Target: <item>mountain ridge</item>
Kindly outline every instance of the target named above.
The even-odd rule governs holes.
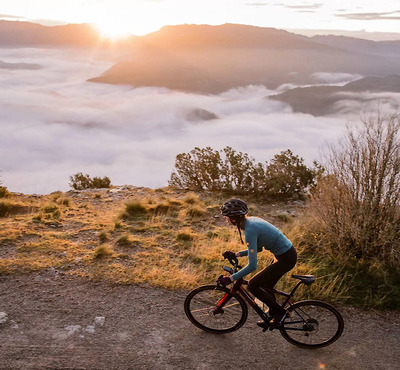
[[[351,52],[340,46],[324,45],[309,38],[280,30],[250,26],[226,24],[221,26],[186,26],[169,26],[157,32],[140,38],[138,51],[130,59],[115,64],[101,75],[93,78],[88,81],[115,84],[126,84],[138,87],[144,86],[161,87],[188,92],[207,94],[216,94],[237,87],[251,85],[262,85],[273,89],[284,83],[303,85],[312,83],[311,75],[318,72],[358,74],[365,76],[369,75],[383,77],[389,74],[400,74],[399,58],[371,53]],[[188,30],[188,34],[184,34],[179,30]],[[210,40],[209,44],[204,40]]]
[[[299,112],[319,116],[335,113],[334,104],[341,100],[350,99],[344,94],[353,93],[358,93],[367,92],[374,93],[381,92],[400,93],[400,75],[391,75],[383,78],[375,77],[365,77],[355,81],[350,82],[343,86],[315,86],[295,88],[280,94],[269,96],[268,99],[278,100],[286,103],[290,105],[294,112]],[[353,100],[358,100],[357,97],[353,97]]]

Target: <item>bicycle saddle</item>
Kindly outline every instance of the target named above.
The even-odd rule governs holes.
[[[292,278],[295,278],[301,280],[301,282],[307,285],[309,285],[315,282],[315,276],[311,275],[292,275]]]

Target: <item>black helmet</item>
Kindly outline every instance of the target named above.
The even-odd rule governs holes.
[[[230,199],[222,205],[221,210],[222,215],[230,218],[234,218],[238,216],[242,216],[246,215],[249,211],[247,204],[243,201],[239,199]]]

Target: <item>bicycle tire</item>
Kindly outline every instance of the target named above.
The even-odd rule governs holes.
[[[246,322],[248,314],[248,308],[243,298],[236,294],[232,294],[229,299],[228,303],[224,306],[220,312],[216,313],[217,304],[226,294],[230,294],[230,290],[224,287],[213,285],[205,285],[197,288],[190,292],[187,296],[184,303],[185,314],[192,323],[197,327],[207,332],[218,334],[222,334],[232,332],[240,328]]]
[[[311,300],[306,300],[295,303],[288,308],[288,314],[280,328],[280,332],[287,341],[299,347],[313,349],[324,347],[333,343],[342,335],[344,327],[344,321],[342,316],[336,308],[329,304],[321,301]]]

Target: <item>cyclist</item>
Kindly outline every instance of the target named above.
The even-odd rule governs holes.
[[[248,288],[253,295],[268,306],[271,319],[270,323],[259,322],[258,325],[263,327],[267,325],[276,327],[282,322],[285,316],[286,312],[276,301],[275,295],[271,290],[285,273],[291,270],[295,266],[297,259],[297,254],[295,249],[289,239],[278,229],[267,221],[257,217],[246,217],[249,210],[247,205],[243,200],[237,199],[230,199],[222,205],[221,210],[222,215],[228,218],[231,224],[237,227],[242,244],[244,244],[241,231],[244,230],[244,235],[247,247],[247,249],[238,252],[226,251],[223,254],[224,258],[248,256],[248,264],[243,269],[232,275],[223,277],[218,280],[219,283],[225,286],[249,274],[257,269],[257,253],[264,249],[268,250],[274,254],[276,261],[258,273],[249,280]]]

